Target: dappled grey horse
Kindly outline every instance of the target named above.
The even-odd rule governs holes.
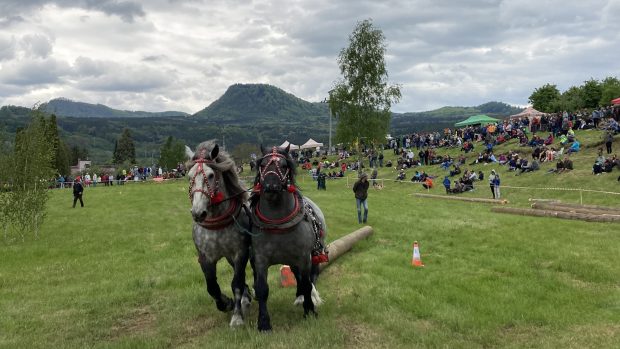
[[[220,151],[218,145],[212,141],[205,141],[198,146],[195,153],[187,153],[190,157],[188,176],[190,180],[189,197],[192,204],[191,212],[193,219],[193,238],[198,254],[198,260],[205,277],[208,292],[215,301],[218,310],[225,312],[233,310],[230,326],[242,325],[252,299],[245,281],[245,271],[249,256],[250,236],[245,233],[249,225],[249,219],[245,205],[249,195],[237,177],[235,163],[226,152]],[[225,258],[234,269],[232,284],[233,300],[223,294],[217,281],[216,264],[221,258]]]
[[[324,243],[326,232],[325,220],[322,212],[311,200],[302,196],[295,186],[295,165],[289,153],[289,147],[283,149],[275,147],[266,150],[261,146],[263,156],[257,161],[257,172],[252,197],[252,247],[254,255],[255,293],[259,304],[258,331],[271,331],[271,325],[267,305],[269,290],[267,282],[268,267],[275,264],[285,264],[290,266],[297,280],[297,303],[302,302],[305,316],[312,313],[316,316],[315,305],[322,303],[314,285],[319,272],[318,264],[328,261]]]

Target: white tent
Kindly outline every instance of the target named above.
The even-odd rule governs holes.
[[[290,145],[290,150],[296,150],[301,148],[297,145],[290,143],[287,139],[286,141],[279,146],[279,147],[284,149],[285,148]]]
[[[307,142],[302,145],[301,144],[301,149],[304,149],[322,147],[323,145],[323,143],[316,142],[316,141],[310,138]]]

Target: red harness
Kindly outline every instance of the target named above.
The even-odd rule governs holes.
[[[199,192],[210,198],[210,202],[209,206],[215,206],[225,201],[223,194],[219,189],[219,172],[215,171],[214,170],[216,178],[213,188],[209,183],[203,164],[215,163],[213,160],[208,160],[203,158],[199,158],[195,162],[198,166],[196,172],[190,181],[189,194],[189,199],[191,201],[195,193]],[[227,210],[220,215],[213,217],[208,217],[198,224],[207,229],[212,230],[217,230],[222,229],[232,224],[236,216],[239,214],[241,207],[239,198],[238,199],[230,200],[230,204]],[[196,182],[197,174],[203,174],[203,183],[206,187],[206,191],[202,187],[193,189]]]
[[[194,162],[199,165],[195,173],[190,182],[189,191],[189,198],[191,202],[193,197],[196,192],[200,192],[210,198],[210,205],[215,205],[223,201],[223,194],[219,190],[219,178],[218,172],[214,171],[216,177],[214,186],[215,188],[211,187],[207,178],[206,172],[204,171],[203,164],[207,164],[214,163],[214,161],[201,158]],[[191,190],[193,189],[196,182],[196,178],[198,174],[203,174],[203,182],[207,188],[206,192],[202,187]]]
[[[227,227],[233,223],[240,212],[241,207],[239,198],[238,199],[230,200],[230,204],[228,209],[220,215],[213,217],[208,217],[198,224],[203,227],[210,230],[218,230],[223,229]]]

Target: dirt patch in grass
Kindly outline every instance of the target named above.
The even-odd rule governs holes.
[[[133,310],[120,320],[117,325],[113,326],[111,330],[111,338],[115,339],[127,336],[133,336],[145,333],[151,331],[154,327],[156,320],[156,316],[152,312],[149,307],[142,307]]]
[[[348,318],[340,318],[337,325],[345,337],[345,348],[368,348],[387,347],[387,343],[382,343],[380,338],[384,337],[374,329],[366,324],[359,323],[352,321]]]

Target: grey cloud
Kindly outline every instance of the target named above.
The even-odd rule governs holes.
[[[20,44],[22,48],[26,53],[27,56],[42,58],[47,58],[52,51],[53,47],[52,43],[53,39],[41,34],[29,34],[22,37]]]
[[[154,90],[168,85],[176,79],[173,72],[163,72],[149,68],[137,67],[109,66],[107,71],[103,74],[96,76],[91,76],[83,78],[78,84],[79,88],[92,91],[118,91],[145,92]]]
[[[34,86],[60,82],[62,78],[70,73],[70,68],[68,64],[54,59],[32,59],[28,60],[13,61],[2,66],[0,70],[0,83],[21,86],[33,85]]]
[[[15,23],[20,23],[25,21],[23,17],[18,15],[14,15],[5,17],[3,18],[0,14],[0,28],[5,28],[9,27]]]
[[[109,15],[119,16],[123,20],[127,22],[131,22],[137,17],[144,17],[145,13],[140,3],[134,1],[112,0],[4,0],[0,5],[0,18],[10,18],[9,14],[23,15],[33,10],[39,9],[48,4],[52,4],[62,8],[81,8],[99,11]]]
[[[15,56],[16,46],[16,41],[14,37],[0,37],[0,62],[11,59]]]

